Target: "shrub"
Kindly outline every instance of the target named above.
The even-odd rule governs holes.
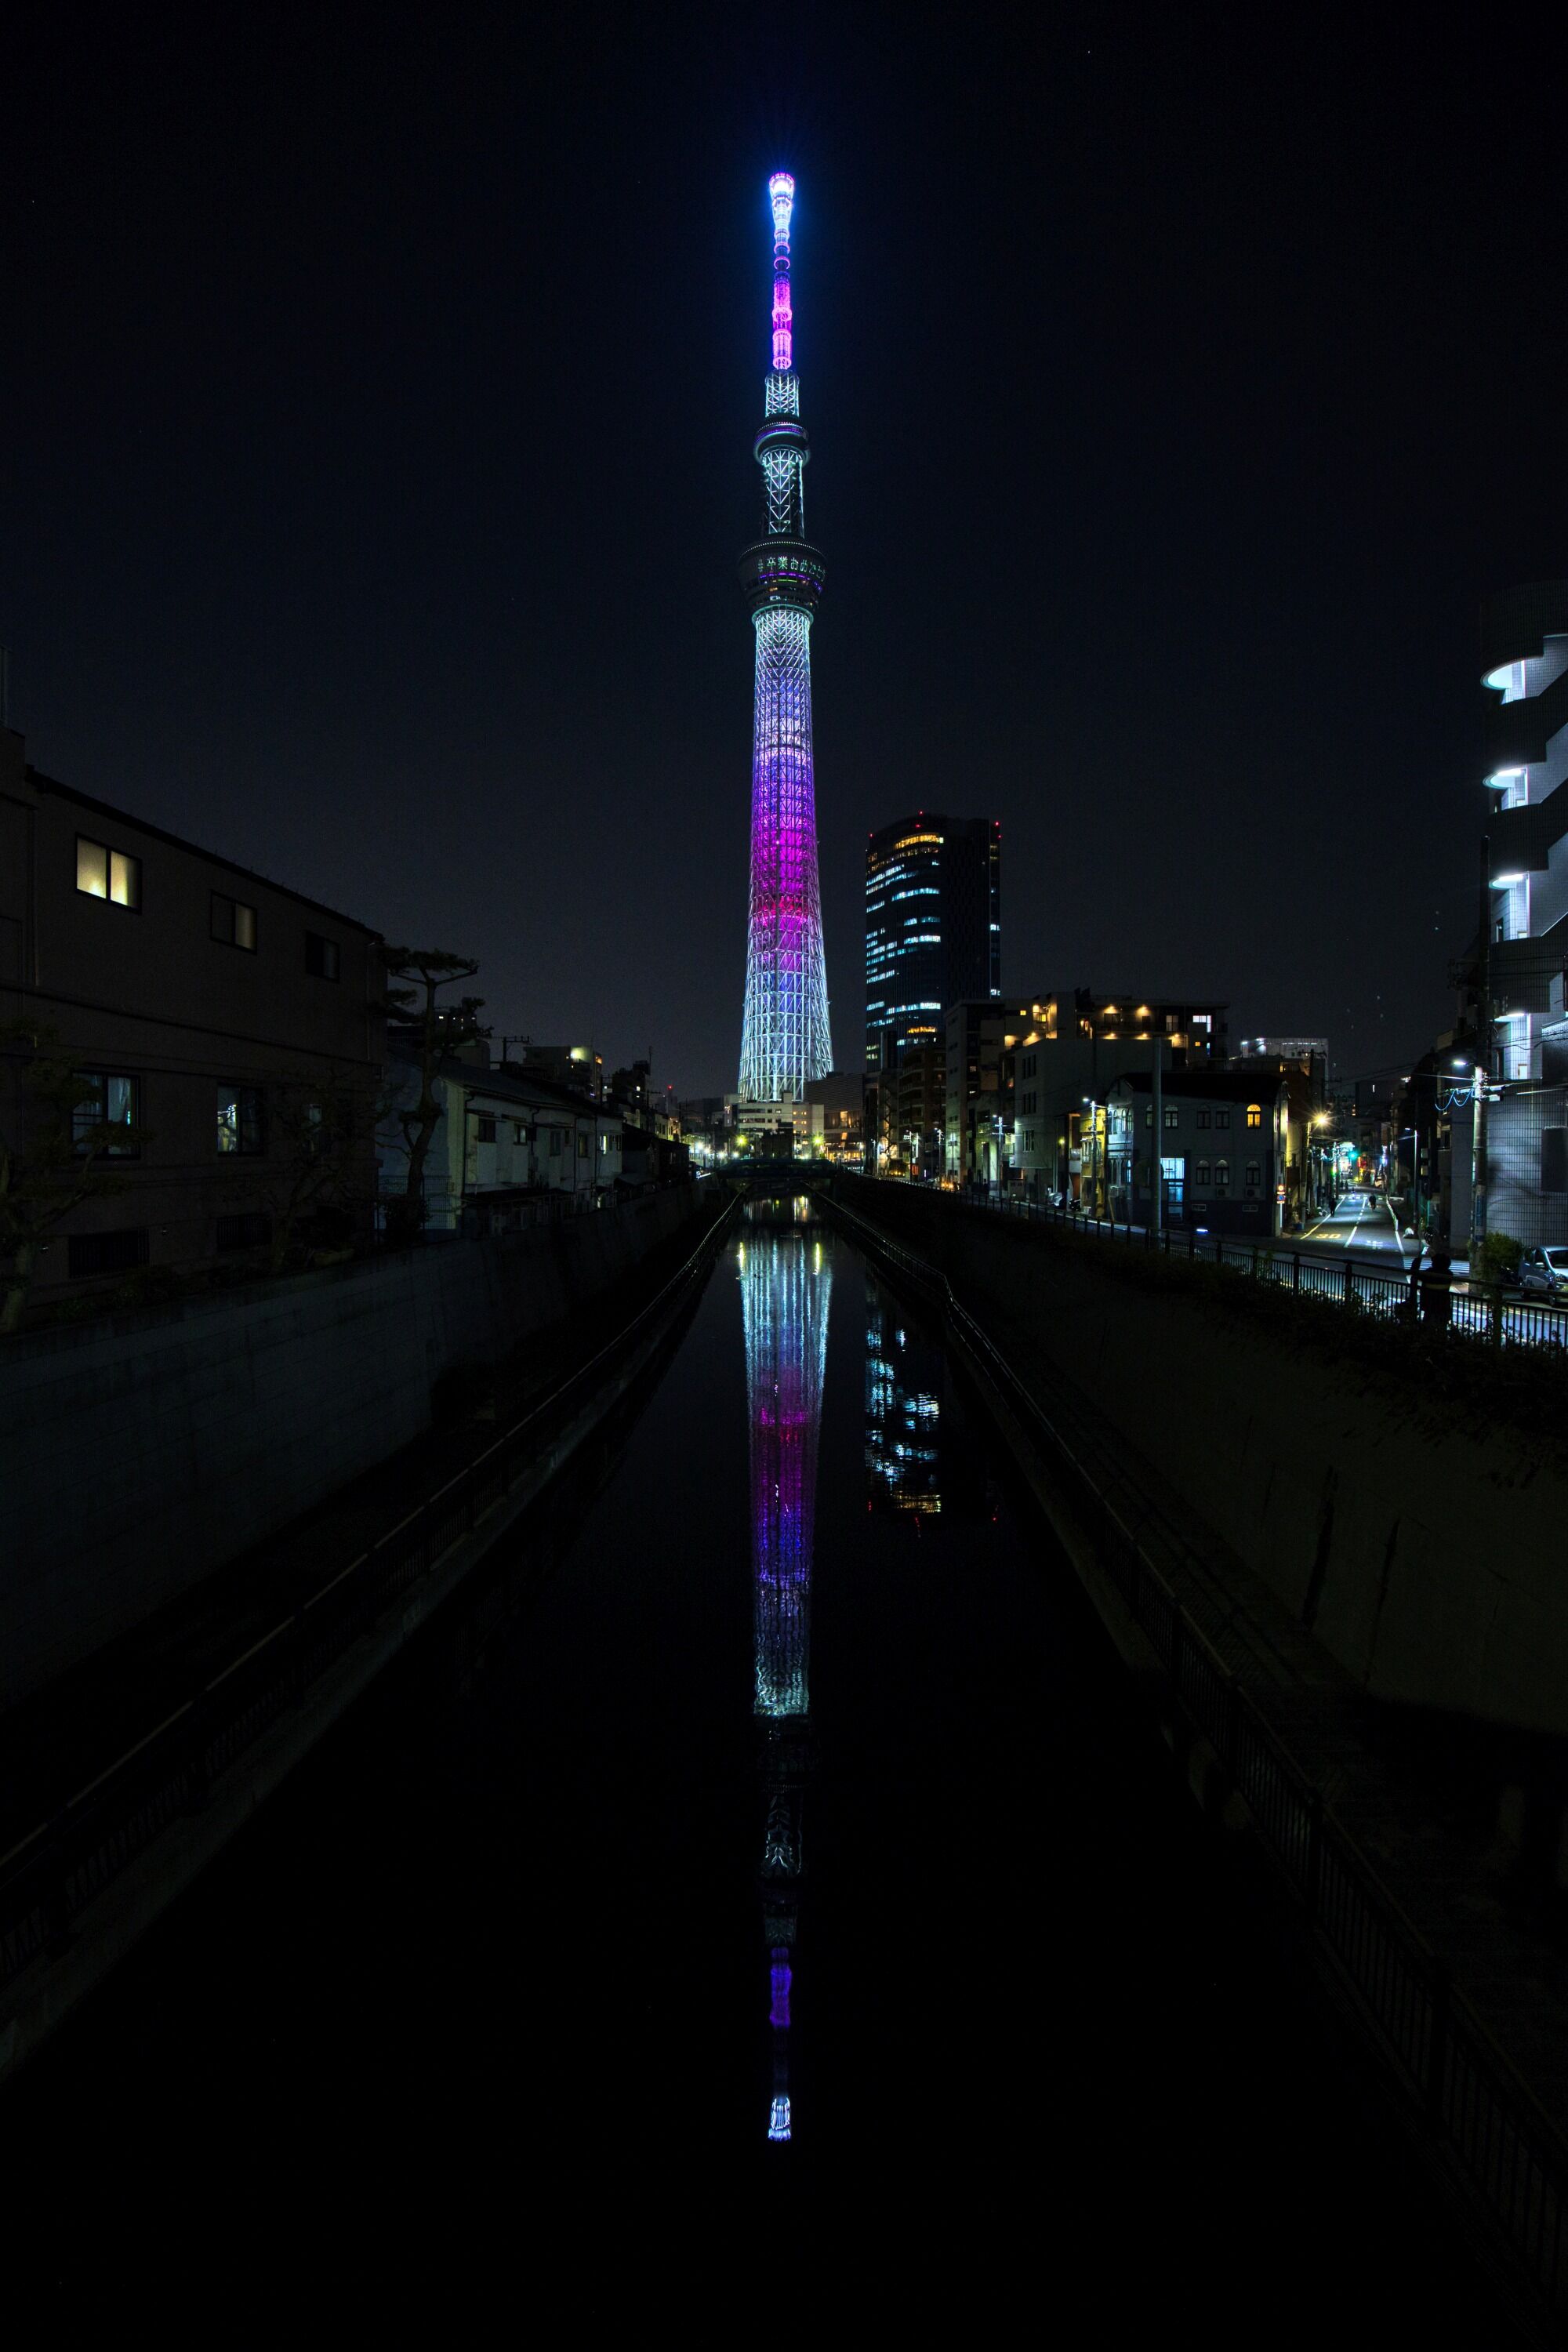
[[[1489,1232],[1482,1239],[1476,1272],[1485,1280],[1502,1283],[1511,1282],[1517,1279],[1523,1249],[1521,1242],[1501,1232]]]

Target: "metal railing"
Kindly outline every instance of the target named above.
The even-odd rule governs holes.
[[[1139,1248],[1169,1260],[1208,1264],[1298,1293],[1382,1317],[1398,1316],[1492,1343],[1568,1346],[1568,1309],[1510,1293],[1507,1286],[1469,1277],[1442,1278],[1404,1265],[1396,1275],[1344,1257],[1322,1258],[1286,1238],[1237,1239],[1185,1225],[1156,1234],[1152,1227],[1080,1213],[1005,1194],[992,1199],[957,1195],[966,1206],[1084,1239]]]
[[[1273,1729],[1238,1676],[1205,1633],[1086,1464],[938,1270],[884,1235],[838,1197],[834,1205],[874,1252],[937,1305],[950,1330],[1068,1478],[1081,1517],[1129,1612],[1154,1649],[1188,1717],[1205,1738],[1253,1819],[1394,2077],[1556,2319],[1568,2319],[1568,2143],[1447,1976],[1447,1971]]]
[[[548,1425],[560,1422],[595,1377],[672,1306],[706,1261],[736,1209],[731,1202],[709,1223],[698,1246],[658,1293],[600,1349],[519,1418],[456,1475],[317,1589],[0,1859],[0,1994],[41,1952],[57,1953],[69,1941],[80,1913],[174,1822],[202,1809],[215,1781],[272,1725],[305,1698],[322,1675],[377,1621],[391,1601],[422,1579],[473,1531],[532,1465]]]

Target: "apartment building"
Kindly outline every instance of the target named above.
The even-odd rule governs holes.
[[[266,1246],[283,1218],[300,1238],[341,1239],[355,1222],[369,1224],[375,1185],[374,1113],[383,1063],[385,986],[378,933],[367,924],[32,768],[20,733],[0,728],[0,1023],[55,1035],[80,1075],[85,1098],[74,1117],[79,1134],[121,1126],[127,1139],[101,1156],[116,1189],[86,1198],[47,1234],[32,1289],[36,1304],[110,1288],[141,1267],[194,1269]],[[36,1110],[27,1094],[27,1046],[12,1040],[0,1065],[0,1115],[9,1139],[24,1148]],[[331,1187],[298,1182],[311,1121],[343,1132]],[[293,1210],[302,1192],[313,1203],[296,1229]]]

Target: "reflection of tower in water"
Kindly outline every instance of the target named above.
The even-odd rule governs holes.
[[[763,1768],[767,1803],[761,1874],[769,1963],[773,2074],[768,2131],[770,2140],[787,2140],[793,2133],[789,2060],[794,1958],[798,1933],[802,1790],[807,1763],[809,1605],[817,1442],[826,1359],[831,1260],[816,1230],[808,1224],[783,1232],[754,1222],[738,1253],[748,1380],[754,1618],[754,1703],[763,1739]]]

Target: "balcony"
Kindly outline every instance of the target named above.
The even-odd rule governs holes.
[[[1545,871],[1549,866],[1551,845],[1568,833],[1568,785],[1565,782],[1539,803],[1495,811],[1489,821],[1490,876]]]
[[[1487,772],[1489,775],[1506,768],[1537,765],[1545,760],[1547,740],[1568,723],[1568,674],[1565,670],[1540,695],[1499,706],[1489,715],[1485,736]]]
[[[1525,938],[1492,944],[1488,956],[1489,989],[1494,1017],[1510,1013],[1547,1013],[1552,1010],[1553,982],[1561,982],[1568,954],[1562,941],[1553,944],[1546,939]]]

